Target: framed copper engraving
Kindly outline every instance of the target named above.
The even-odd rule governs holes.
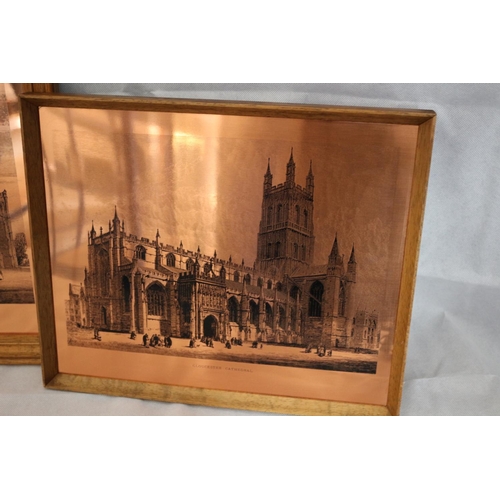
[[[35,282],[41,327],[43,379],[48,388],[111,394],[157,400],[295,414],[398,414],[418,252],[435,119],[433,111],[391,110],[177,100],[28,94],[22,97],[22,121],[34,246]]]
[[[31,257],[31,244],[28,226],[27,202],[21,136],[18,97],[18,93],[35,90],[49,92],[54,90],[53,84],[38,84],[28,83],[22,84],[0,83],[0,364],[40,364],[40,357],[37,321],[32,280]]]

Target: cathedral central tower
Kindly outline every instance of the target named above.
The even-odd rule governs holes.
[[[291,155],[286,167],[286,182],[273,187],[270,160],[264,177],[262,211],[258,235],[256,267],[263,272],[276,275],[289,274],[312,264],[314,251],[313,203],[314,189],[314,177],[312,171],[312,161],[306,180],[306,187],[304,188],[295,183],[295,164],[292,147]]]

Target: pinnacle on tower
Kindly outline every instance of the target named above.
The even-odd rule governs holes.
[[[291,149],[291,153],[290,158],[287,165],[286,176],[286,182],[289,184],[294,184],[295,180],[295,164],[293,156],[293,146]]]
[[[268,163],[267,170],[264,176],[264,191],[271,189],[272,185],[272,179],[273,177],[271,173],[270,164],[270,158],[268,158]]]
[[[330,255],[330,257],[337,258],[339,254],[337,237],[337,233],[336,232],[334,241]]]
[[[306,178],[306,190],[310,192],[311,193],[313,193],[314,189],[314,176],[312,170],[312,159],[310,162],[310,167],[309,172]]]
[[[117,208],[115,204],[115,212],[113,221],[119,220],[119,219],[117,212]]]
[[[355,256],[355,251],[354,244],[353,244],[351,253],[349,261],[350,264],[355,263],[356,263]]]
[[[337,234],[335,234],[335,238],[329,258],[329,265],[338,265],[342,264],[343,259],[339,252],[337,236]]]

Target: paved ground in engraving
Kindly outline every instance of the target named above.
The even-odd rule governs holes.
[[[31,275],[29,269],[2,269],[3,279],[0,279],[0,303],[34,303],[34,296]]]
[[[304,347],[294,347],[283,345],[277,345],[263,344],[263,348],[252,348],[251,342],[247,342],[240,346],[234,346],[230,349],[225,348],[224,344],[220,342],[214,342],[214,348],[209,347],[197,340],[197,347],[189,348],[189,339],[172,338],[172,347],[143,347],[142,336],[138,335],[135,340],[131,340],[127,333],[100,332],[101,342],[94,339],[92,330],[78,328],[68,325],[68,345],[135,352],[150,353],[155,355],[176,356],[225,361],[263,364],[338,371],[369,373],[375,373],[377,364],[377,354],[357,353],[341,350],[333,350],[331,357],[327,356],[321,357],[317,355],[315,349],[310,353],[306,353]]]

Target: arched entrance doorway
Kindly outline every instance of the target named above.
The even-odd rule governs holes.
[[[211,338],[216,339],[217,335],[217,322],[216,318],[212,315],[208,315],[204,320],[203,325],[203,336],[206,338]]]

